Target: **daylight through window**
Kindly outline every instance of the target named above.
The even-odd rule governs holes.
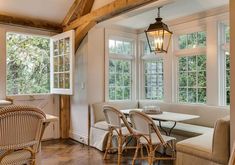
[[[50,39],[48,38],[37,36],[13,33],[7,33],[6,39],[7,51],[7,95],[29,94],[40,93],[49,93],[50,91]]]

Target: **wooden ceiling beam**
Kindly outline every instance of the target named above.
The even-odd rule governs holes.
[[[46,21],[39,20],[33,19],[29,19],[17,17],[5,15],[0,13],[0,24],[12,25],[17,26],[30,27],[34,28],[41,29],[49,31],[58,32],[62,32],[63,30],[62,26],[59,24],[54,23]]]
[[[85,15],[71,22],[68,26],[64,28],[64,31],[69,31],[67,30],[75,29],[80,26],[86,22],[100,22],[113,17],[115,16],[131,10],[135,9],[139,7],[150,3],[159,0],[116,0],[113,2],[108,4]]]
[[[64,26],[68,25],[71,21],[73,21],[78,18],[87,14],[90,12],[94,2],[94,0],[75,0],[69,11],[65,17],[62,24]]]
[[[75,34],[75,50],[77,50],[82,41],[88,32],[92,27],[96,25],[96,22],[92,22],[94,21],[90,22],[87,22],[82,25],[76,29]]]

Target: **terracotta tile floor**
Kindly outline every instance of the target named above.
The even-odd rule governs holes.
[[[72,140],[68,139],[69,140],[55,140],[47,141],[42,143],[42,165],[116,165],[117,163],[117,158],[116,154],[112,154],[110,155],[110,159],[104,161],[102,158],[104,153],[99,151],[99,150],[92,148],[90,148],[87,146]],[[122,160],[122,165],[127,165],[131,164],[133,153],[133,152],[128,151],[130,152],[125,153],[125,155]],[[136,161],[136,165],[146,165],[149,164],[145,161]],[[172,161],[167,162],[167,161],[162,162],[158,164],[165,165],[172,165]],[[159,163],[154,163],[157,164]]]

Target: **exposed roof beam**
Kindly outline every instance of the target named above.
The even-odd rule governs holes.
[[[68,26],[64,28],[64,31],[75,29],[83,24],[87,22],[100,22],[107,19],[111,18],[115,16],[134,9],[139,7],[150,3],[159,0],[115,0],[115,1],[102,7],[91,12],[71,22]]]
[[[95,26],[96,22],[87,22],[85,23],[76,29],[75,34],[75,50],[77,50],[82,41],[90,29],[94,26]]]
[[[62,25],[65,26],[68,24],[72,21],[76,19],[89,13],[90,12],[94,2],[94,0],[75,0],[69,11],[65,17],[63,21]]]
[[[29,19],[17,17],[5,15],[0,13],[0,24],[2,24],[18,26],[32,27],[34,28],[41,29],[49,31],[58,32],[62,32],[63,30],[61,25],[59,24],[54,23],[46,21],[39,20],[33,19]]]

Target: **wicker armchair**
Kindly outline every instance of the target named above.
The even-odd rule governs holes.
[[[104,156],[104,158],[105,160],[109,151],[115,149],[115,148],[111,146],[112,142],[113,135],[116,135],[118,138],[118,164],[121,164],[122,153],[124,149],[135,149],[136,147],[131,146],[127,146],[128,144],[128,137],[130,137],[134,134],[132,134],[132,129],[129,124],[126,118],[122,112],[113,107],[109,106],[105,106],[104,105],[103,110],[107,124],[108,122],[109,129],[109,133],[108,140],[105,153]]]
[[[175,142],[175,138],[173,137],[162,135],[158,128],[155,124],[153,120],[148,116],[142,112],[133,110],[134,111],[130,111],[130,114],[129,114],[133,128],[133,134],[137,137],[138,137],[137,141],[137,145],[135,153],[132,164],[134,165],[137,158],[138,152],[140,148],[141,152],[141,157],[137,159],[147,159],[149,165],[152,165],[155,160],[157,161],[164,160],[175,160],[175,148],[174,150]],[[161,148],[162,146],[164,150],[164,153],[159,156],[156,156],[156,151]],[[147,150],[147,157],[144,157],[143,152],[143,148],[144,146]],[[169,156],[165,153],[166,149],[170,149],[171,151],[171,156]]]
[[[45,115],[42,111],[37,108],[29,106],[24,106],[10,105],[0,109],[0,165],[14,165],[31,164],[35,164],[35,155],[38,150],[39,145],[42,135],[43,129],[43,123],[45,119]]]

